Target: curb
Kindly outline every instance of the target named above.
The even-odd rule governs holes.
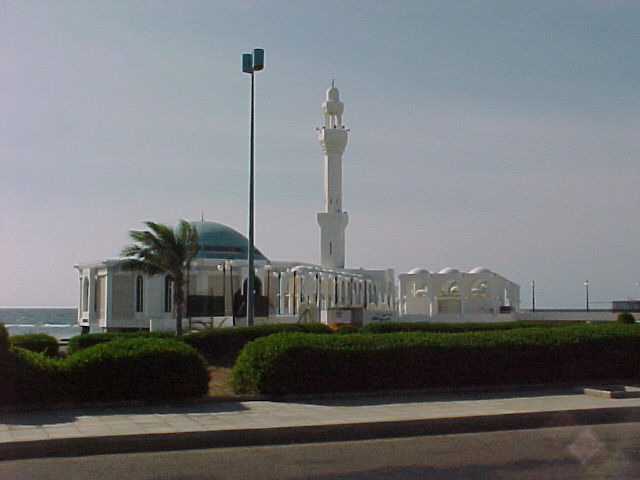
[[[104,454],[113,454],[249,446],[345,441],[437,435],[586,425],[640,422],[640,407],[613,407],[607,408],[507,414],[378,422],[266,428],[131,435],[57,439],[0,443],[0,461],[49,457],[73,457]]]

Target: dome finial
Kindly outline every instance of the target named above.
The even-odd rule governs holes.
[[[332,88],[336,87],[335,86],[335,79],[332,79]]]

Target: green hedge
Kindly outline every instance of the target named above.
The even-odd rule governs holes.
[[[82,334],[73,337],[68,341],[67,352],[69,354],[74,354],[79,351],[92,346],[124,337],[128,338],[139,337],[170,338],[175,338],[175,336],[169,333],[163,332],[107,332],[103,333]]]
[[[374,333],[378,334],[383,333],[406,332],[414,331],[444,333],[455,333],[485,331],[508,330],[524,328],[554,327],[565,326],[570,326],[585,323],[583,322],[524,321],[480,323],[479,322],[459,323],[417,322],[388,322],[372,323],[365,326],[360,329],[360,333]]]
[[[73,401],[77,402],[134,399],[171,399],[201,396],[208,391],[209,376],[205,362],[195,349],[178,340],[139,336],[125,335],[108,342],[84,349],[63,359],[54,359],[17,347],[12,347],[8,353],[0,359],[0,405],[54,404],[63,401]]]
[[[33,333],[33,334],[12,335],[9,339],[11,346],[18,347],[37,353],[41,353],[49,357],[57,357],[59,352],[59,344],[56,338],[46,334]]]
[[[631,324],[635,323],[635,319],[633,315],[631,313],[627,312],[622,312],[617,315],[616,320],[617,322],[627,324]]]
[[[18,347],[11,347],[8,353],[0,362],[0,405],[17,405],[51,403],[59,402],[65,398],[65,376],[59,367],[60,362],[41,354]]]
[[[208,329],[203,331],[189,334],[183,337],[183,341],[195,348],[210,361],[223,361],[232,362],[236,357],[245,344],[258,338],[284,332],[317,333],[329,334],[334,332],[327,326],[320,323],[308,323],[306,324],[280,324],[258,325],[247,327],[236,327]]]
[[[640,379],[640,328],[635,325],[610,324],[606,325],[580,325],[563,328],[534,328],[452,334],[413,332],[378,335],[367,334],[322,336],[317,335],[281,334],[259,339],[247,345],[239,355],[233,371],[232,383],[238,393],[278,394],[349,391],[374,391],[396,389],[527,384],[565,382],[588,380]]]
[[[335,331],[336,334],[349,334],[360,333],[360,327],[359,327],[355,325],[340,325]]]
[[[195,349],[178,340],[138,336],[122,336],[106,343],[99,344],[82,350],[68,357],[64,367],[69,380],[71,398],[76,401],[118,400],[125,399],[170,399],[200,396],[208,391],[209,375],[204,360]]]

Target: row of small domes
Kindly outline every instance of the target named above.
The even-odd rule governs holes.
[[[485,273],[493,273],[488,268],[482,267],[477,267],[467,272],[472,274]],[[460,273],[460,271],[454,268],[448,267],[439,271],[438,274],[451,274]],[[407,273],[412,274],[429,274],[430,272],[423,268],[414,268]]]

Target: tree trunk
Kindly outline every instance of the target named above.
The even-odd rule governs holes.
[[[182,328],[182,323],[184,304],[184,299],[183,282],[176,281],[174,285],[175,289],[175,293],[174,297],[176,308],[176,335],[181,337],[183,333]]]

